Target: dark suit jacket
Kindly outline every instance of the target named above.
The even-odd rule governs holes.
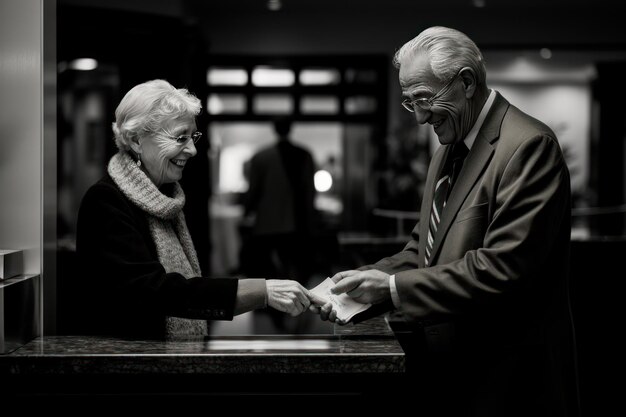
[[[80,266],[80,285],[83,296],[83,310],[75,313],[86,316],[87,333],[126,335],[140,337],[160,337],[164,335],[165,315],[203,319],[232,319],[238,283],[236,279],[195,277],[188,279],[177,273],[166,273],[159,261],[154,243],[151,237],[145,213],[130,202],[121,192],[110,176],[106,176],[88,190],[82,201],[78,216],[77,233],[77,250]]]
[[[441,146],[434,155],[429,168],[420,215],[421,222],[413,230],[411,239],[403,251],[368,267],[394,274],[402,312],[409,321],[426,329],[426,341],[431,350],[442,352],[462,352],[466,360],[467,372],[476,376],[494,371],[490,364],[506,370],[504,378],[517,378],[515,371],[531,372],[529,366],[537,373],[531,383],[560,384],[565,361],[571,364],[572,345],[571,322],[567,284],[569,263],[570,225],[570,179],[568,170],[555,135],[548,127],[517,109],[498,94],[484,122],[447,201],[434,241],[430,267],[424,268],[424,254],[434,187],[451,146]],[[519,358],[532,353],[535,358],[527,364]],[[545,376],[546,366],[561,368]],[[503,379],[486,382],[504,385]]]
[[[313,180],[314,174],[314,164],[311,154],[306,150],[287,141],[281,141],[274,146],[262,150],[251,158],[249,172],[249,189],[244,200],[246,213],[256,213],[256,221],[253,227],[253,232],[259,235],[293,233],[298,232],[308,233],[313,229],[314,203],[315,192]]]

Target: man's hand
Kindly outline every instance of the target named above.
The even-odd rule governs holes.
[[[336,273],[331,279],[337,284],[330,290],[334,294],[338,294],[345,293],[356,301],[365,304],[377,304],[389,300],[391,296],[390,289],[390,275],[378,270],[367,270],[363,271],[351,270]]]
[[[338,294],[345,293],[356,301],[365,304],[376,304],[387,300],[391,297],[389,283],[390,275],[377,270],[358,271],[356,270],[349,270],[337,273],[331,279],[337,285],[330,290],[334,294]],[[342,325],[347,324],[337,319],[337,313],[332,307],[332,303],[328,302],[320,306],[316,305],[311,305],[309,309],[313,312],[320,315],[320,319]]]

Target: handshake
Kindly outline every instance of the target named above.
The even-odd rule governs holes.
[[[348,323],[353,316],[369,308],[372,304],[379,303],[390,298],[389,275],[377,270],[358,271],[350,270],[337,273],[332,278],[328,278],[316,287],[309,291],[296,281],[288,280],[266,280],[269,307],[296,316],[301,314],[307,309],[319,315],[321,319],[342,324]]]

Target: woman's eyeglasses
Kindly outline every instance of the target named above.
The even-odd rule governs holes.
[[[171,139],[176,141],[178,145],[183,145],[187,143],[189,139],[192,139],[194,144],[197,143],[202,136],[202,132],[196,131],[190,135],[186,135],[174,136],[168,134],[164,132],[162,134],[167,137]]]

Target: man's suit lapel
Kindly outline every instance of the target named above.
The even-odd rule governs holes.
[[[459,174],[458,179],[449,196],[439,224],[437,232],[434,238],[433,249],[431,259],[435,262],[442,242],[448,231],[461,206],[469,194],[472,188],[488,164],[494,152],[493,144],[499,137],[501,124],[509,104],[500,94],[496,92],[496,97],[491,109],[485,120],[467,157]],[[433,189],[430,198],[432,206]]]

